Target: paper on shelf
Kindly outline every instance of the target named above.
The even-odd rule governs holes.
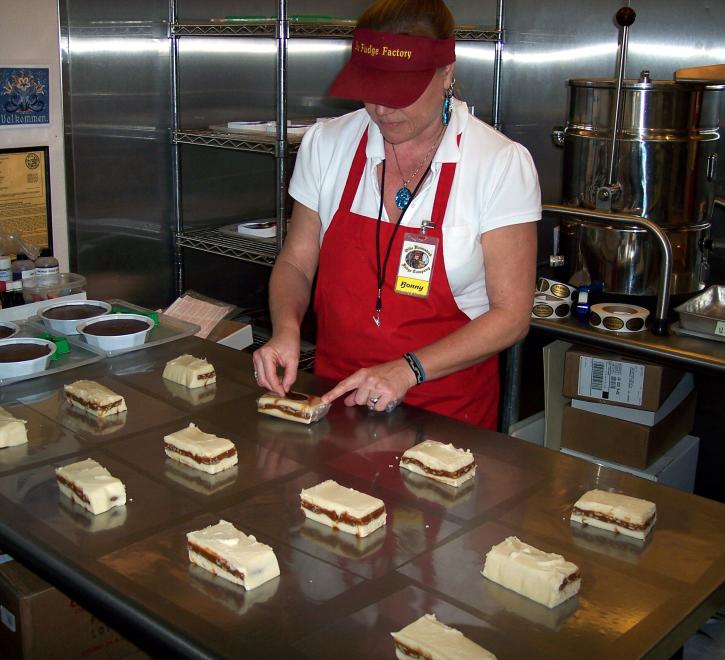
[[[202,338],[206,338],[219,321],[225,318],[236,308],[232,305],[207,299],[185,293],[175,301],[165,310],[165,314],[200,326],[200,330],[194,335]]]

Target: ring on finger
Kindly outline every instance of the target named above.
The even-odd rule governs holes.
[[[373,406],[377,404],[380,399],[382,395],[373,395],[368,398],[368,405],[369,405]]]
[[[258,380],[258,374],[257,370],[254,370],[253,375],[255,380]]]

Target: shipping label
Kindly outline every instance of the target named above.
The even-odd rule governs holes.
[[[638,406],[642,404],[645,366],[641,365],[580,355],[577,393],[580,396],[618,403],[624,403]]]

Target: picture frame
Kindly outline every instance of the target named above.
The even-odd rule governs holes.
[[[53,250],[50,180],[49,147],[44,146],[0,148],[0,232],[18,237],[43,249]]]

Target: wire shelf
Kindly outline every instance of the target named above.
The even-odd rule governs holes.
[[[236,132],[225,132],[220,130],[206,129],[187,129],[173,131],[173,142],[177,144],[186,144],[268,154],[276,157],[278,150],[276,135],[255,134]],[[288,155],[298,152],[301,136],[293,135],[288,137]]]
[[[270,19],[266,20],[237,22],[221,20],[217,22],[198,23],[176,22],[171,24],[170,29],[171,36],[276,36],[277,20]],[[352,36],[355,26],[352,21],[334,22],[309,22],[290,20],[288,23],[290,36],[320,38],[346,38]],[[458,41],[480,41],[497,42],[503,39],[503,31],[495,29],[467,25],[455,27],[455,36]]]
[[[217,228],[203,228],[201,229],[185,230],[176,234],[177,245],[179,246],[238,259],[244,261],[271,266],[275,263],[277,252],[276,243],[242,237],[231,236],[224,234]]]

